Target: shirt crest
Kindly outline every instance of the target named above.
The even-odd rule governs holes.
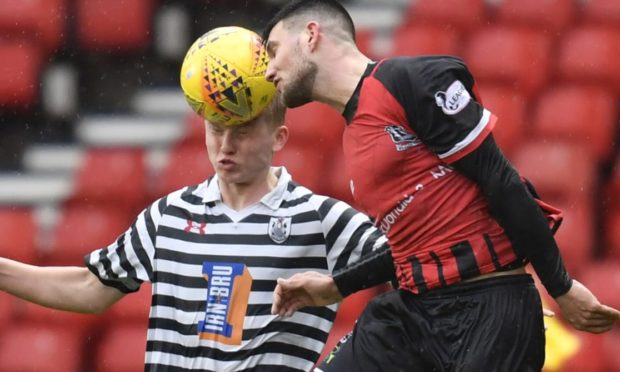
[[[291,227],[292,217],[271,217],[270,220],[268,230],[269,237],[277,244],[281,244],[287,240],[290,235],[291,231]]]

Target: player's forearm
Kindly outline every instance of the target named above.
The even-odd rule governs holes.
[[[0,290],[4,291],[22,299],[47,307],[74,312],[89,313],[98,313],[104,310],[121,297],[121,293],[112,288],[105,288],[88,269],[79,267],[40,267],[26,264],[0,257]]]
[[[395,281],[396,277],[390,247],[386,245],[366,255],[361,257],[359,261],[352,263],[337,271],[333,274],[333,278],[340,293],[345,297],[360,290],[368,288],[391,281]]]
[[[569,290],[572,282],[564,266],[558,247],[548,226],[547,221],[539,207],[524,185],[519,176],[497,148],[490,135],[480,147],[454,164],[455,168],[477,182],[488,201],[490,212],[502,227],[519,255],[528,259],[532,264],[542,283],[550,294],[554,297],[564,294]]]

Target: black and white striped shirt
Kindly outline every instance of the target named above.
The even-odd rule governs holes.
[[[153,300],[151,304],[145,363],[147,371],[309,371],[320,355],[335,317],[336,305],[317,308],[306,308],[287,318],[271,315],[272,294],[278,277],[289,277],[295,273],[311,270],[328,273],[359,259],[362,255],[387,244],[385,237],[374,227],[369,219],[345,203],[328,197],[317,195],[293,182],[284,168],[272,168],[280,176],[276,187],[256,204],[236,212],[222,203],[216,175],[199,185],[178,190],[155,202],[138,216],[134,224],[112,244],[85,256],[86,266],[105,283],[126,292],[136,291],[143,281],[152,282]]]

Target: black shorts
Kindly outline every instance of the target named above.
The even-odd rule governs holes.
[[[379,295],[370,302],[358,320],[352,333],[343,339],[316,370],[327,372],[373,372],[446,371],[481,372],[491,371],[506,372],[540,371],[544,363],[545,338],[541,300],[531,276],[525,275],[503,276],[458,284],[419,295],[400,290]]]

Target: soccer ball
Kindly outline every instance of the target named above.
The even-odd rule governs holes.
[[[242,124],[258,116],[271,101],[276,91],[274,84],[266,80],[265,75],[269,59],[259,34],[244,28],[235,26],[215,28],[196,40],[187,52],[182,65],[180,79],[181,86],[187,101],[195,112],[212,123],[229,126]]]

